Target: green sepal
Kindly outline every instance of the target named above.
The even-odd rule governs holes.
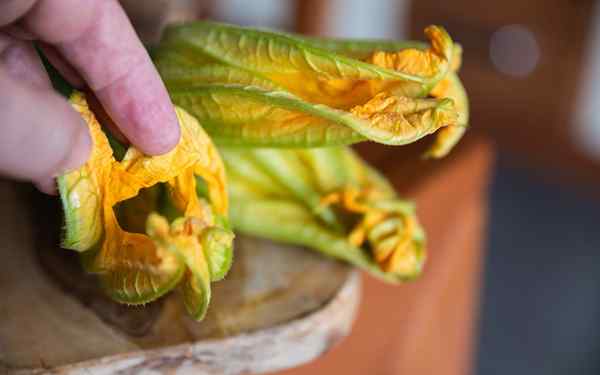
[[[211,227],[204,230],[201,235],[201,242],[202,248],[207,259],[211,277],[211,281],[218,281],[224,278],[231,267],[233,255],[233,248],[232,244],[234,235],[231,231],[217,227]]]

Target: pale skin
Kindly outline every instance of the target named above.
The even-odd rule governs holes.
[[[66,100],[53,91],[50,81],[33,47],[33,39],[39,42],[50,61],[74,87],[82,88],[86,87],[93,92],[114,124],[108,124],[119,138],[124,139],[148,155],[165,154],[178,143],[180,134],[175,114],[166,90],[148,56],[117,0],[0,0],[0,176],[33,182],[40,190],[51,194],[56,192],[55,177],[84,164],[90,154],[91,142],[87,127]]]

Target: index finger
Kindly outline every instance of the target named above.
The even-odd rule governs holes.
[[[53,44],[83,77],[94,92],[107,112],[130,142],[143,152],[152,155],[166,153],[178,143],[180,133],[174,110],[166,90],[146,51],[134,31],[126,15],[116,0],[38,0],[24,17],[23,21],[28,31],[47,43]]]

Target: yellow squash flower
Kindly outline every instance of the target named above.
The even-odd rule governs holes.
[[[429,153],[433,158],[445,155],[456,142],[466,126],[466,94],[453,70],[457,47],[442,27],[429,26],[424,32],[431,42],[429,47],[414,42],[402,43],[370,41],[315,39],[289,34],[250,29],[208,22],[194,22],[169,28],[158,47],[153,50],[153,57],[174,102],[187,110],[199,120],[216,143],[227,146],[282,147],[313,147],[346,145],[366,140],[392,145],[402,145],[414,142],[441,129],[461,129],[441,133]],[[450,87],[441,91],[440,84]]]
[[[183,293],[186,306],[191,315],[199,320],[204,316],[210,297],[210,282],[223,277],[231,263],[231,245],[233,237],[226,224],[228,205],[224,167],[216,149],[198,122],[181,108],[175,108],[181,129],[180,143],[166,155],[148,157],[131,146],[120,161],[116,160],[109,141],[82,94],[76,93],[71,98],[72,104],[88,124],[93,141],[91,156],[84,166],[59,178],[59,188],[65,212],[66,229],[63,247],[81,252],[88,271],[98,274],[103,285],[111,297],[118,301],[130,304],[145,303],[159,297],[179,285]],[[209,189],[205,198],[197,194],[197,183],[204,183]],[[123,224],[130,226],[134,232],[123,229]],[[169,211],[171,222],[162,214]]]

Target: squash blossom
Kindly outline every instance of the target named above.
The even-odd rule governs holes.
[[[79,169],[59,177],[58,182],[66,220],[66,228],[63,247],[81,252],[84,266],[88,271],[98,274],[103,286],[111,297],[117,301],[129,304],[141,304],[154,300],[179,285],[187,309],[192,316],[200,321],[204,315],[210,299],[210,282],[223,278],[231,263],[233,234],[229,231],[227,221],[228,202],[224,167],[216,149],[198,122],[184,110],[175,107],[181,130],[181,141],[171,152],[160,156],[148,157],[131,146],[119,162],[115,157],[109,141],[82,94],[76,93],[71,96],[71,103],[87,122],[93,141],[93,147],[89,161]]]
[[[414,142],[439,130],[427,156],[441,157],[447,154],[466,129],[468,118],[467,96],[455,72],[460,64],[460,47],[454,43],[444,29],[438,26],[430,26],[424,31],[430,42],[429,46],[415,42],[399,42],[318,39],[207,22],[194,22],[168,27],[161,42],[152,52],[154,60],[174,102],[195,116],[218,145],[254,147],[313,147],[347,145],[366,140],[391,145],[402,145]]]
[[[414,204],[399,199],[388,182],[347,147],[327,147],[306,149],[268,149],[220,148],[228,173],[231,202],[231,216],[236,230],[286,243],[306,246],[358,266],[387,281],[396,282],[411,279],[419,274],[425,260],[425,238],[416,218]]]

